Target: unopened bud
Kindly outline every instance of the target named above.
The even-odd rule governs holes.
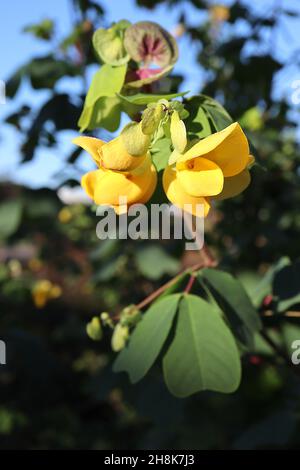
[[[122,350],[125,346],[129,336],[129,330],[128,326],[124,326],[119,323],[118,323],[115,328],[112,336],[111,345],[113,351],[118,352]]]
[[[132,122],[125,127],[121,133],[122,139],[127,152],[133,156],[139,156],[144,155],[147,153],[150,143],[151,139],[149,135],[145,135],[142,130],[142,126],[141,123],[136,123]]]
[[[87,324],[86,329],[88,336],[92,339],[96,341],[100,341],[101,340],[103,335],[101,323],[99,317],[93,317],[91,321]]]
[[[142,132],[146,135],[152,135],[156,130],[161,120],[162,116],[162,104],[158,104],[154,107],[150,107],[145,109],[143,113],[141,124]]]
[[[180,121],[179,113],[175,110],[172,114],[171,119],[171,123],[170,128],[172,143],[174,147],[174,149],[181,153],[184,152],[185,148],[187,144],[186,129],[183,121],[181,119]]]

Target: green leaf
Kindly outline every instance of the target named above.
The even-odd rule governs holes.
[[[119,354],[112,369],[116,372],[126,371],[129,374],[131,382],[135,383],[142,379],[149,370],[158,356],[169,334],[177,309],[177,307],[181,294],[175,294],[164,297],[161,301],[160,299],[151,306],[144,315],[134,330],[126,347]]]
[[[124,83],[127,66],[123,65],[116,67],[112,66],[108,64],[103,64],[93,77],[92,82],[86,97],[86,105],[91,106],[97,101],[99,97],[103,96],[110,97],[114,97],[121,89]]]
[[[81,74],[81,68],[80,66],[65,60],[61,60],[51,55],[35,58],[26,64],[22,66],[7,80],[6,93],[9,98],[12,98],[16,93],[21,84],[24,77],[28,77],[34,89],[41,89],[45,88],[53,90],[56,83],[62,78],[68,76],[73,77]]]
[[[111,113],[111,107],[115,108],[115,101],[113,105],[105,100],[99,101],[105,97],[116,98],[116,94],[122,89],[124,83],[127,66],[125,65],[114,67],[108,64],[104,64],[94,75],[86,97],[83,110],[78,123],[81,133],[86,129],[92,129],[92,126],[102,126],[101,113],[107,115]],[[111,129],[113,127],[111,118],[109,121]],[[109,106],[109,111],[105,110],[105,106]],[[116,117],[114,113],[114,118]]]
[[[204,138],[210,135],[212,131],[207,115],[201,106],[202,100],[200,96],[195,96],[188,99],[185,103],[185,107],[189,113],[189,115],[185,122],[187,128],[190,135],[196,136],[199,138]]]
[[[18,228],[21,222],[22,212],[23,207],[21,202],[18,199],[13,201],[9,201],[5,202],[0,205],[0,239],[4,239],[14,234]]]
[[[31,33],[39,39],[48,40],[53,36],[54,30],[54,22],[50,19],[45,19],[40,22],[41,23],[26,26],[23,30],[23,31],[27,33]]]
[[[165,250],[158,246],[148,246],[136,252],[135,257],[136,262],[139,270],[141,274],[149,279],[156,280],[160,278],[165,274],[173,275],[177,272],[180,266],[179,261],[168,254]]]
[[[216,131],[220,131],[230,125],[233,121],[231,117],[227,112],[223,106],[218,102],[212,98],[205,95],[200,95],[203,101],[201,106],[206,112],[212,121]]]
[[[299,281],[300,277],[300,260],[294,263],[286,266],[276,273],[274,278],[273,285],[273,296],[278,300],[277,311],[282,313],[292,306],[296,304],[300,303],[300,285]]]
[[[220,307],[224,312],[237,338],[244,344],[248,346],[252,346],[252,333],[260,330],[262,325],[259,317],[252,303],[241,282],[228,273],[216,269],[206,268],[199,273],[199,280],[203,279],[205,283],[208,287],[211,293]]]
[[[146,105],[150,103],[155,102],[161,99],[169,100],[184,96],[184,95],[188,93],[188,91],[185,92],[169,94],[150,94],[138,93],[133,95],[127,96],[123,95],[119,95],[120,98],[133,104],[140,105]]]
[[[120,125],[121,115],[122,110],[121,103],[118,97],[100,97],[96,102],[92,108],[86,108],[88,113],[89,113],[91,109],[91,113],[89,116],[89,122],[88,129],[92,130],[98,127],[102,127],[110,132],[114,132],[118,129]]]
[[[260,306],[262,301],[263,301],[264,297],[272,292],[272,284],[275,276],[277,272],[278,272],[283,268],[291,263],[288,257],[282,257],[279,261],[272,266],[270,268],[256,287],[251,293],[251,297],[252,301],[255,306]]]
[[[151,150],[152,159],[155,166],[158,172],[162,170],[168,165],[168,161],[171,154],[171,140],[166,138],[165,138],[157,140]]]
[[[222,319],[218,311],[210,304],[201,298],[194,295],[187,295],[180,300],[177,324],[174,338],[163,360],[163,368],[164,376],[167,386],[171,393],[178,397],[186,397],[203,390],[210,390],[225,393],[234,392],[239,386],[241,375],[241,365],[238,350],[234,339],[229,329]]]
[[[270,345],[263,337],[260,333],[255,333],[254,338],[254,344],[252,350],[255,354],[271,356],[275,356],[277,354],[274,350]],[[272,340],[278,347],[278,348],[282,348],[283,344],[282,343],[282,337],[280,333],[276,330],[275,329],[271,329],[268,331],[268,335]]]

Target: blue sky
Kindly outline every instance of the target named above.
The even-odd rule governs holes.
[[[44,42],[35,40],[31,35],[22,33],[22,29],[26,25],[38,22],[46,17],[56,20],[58,33],[62,36],[70,31],[71,21],[71,14],[69,0],[12,0],[0,3],[0,16],[2,20],[0,32],[1,55],[0,68],[0,79],[4,80],[18,67],[32,57],[49,53],[48,45]],[[65,169],[64,156],[68,154],[72,146],[70,142],[75,133],[68,132],[61,133],[58,149],[39,149],[35,161],[19,166],[18,146],[20,137],[10,126],[1,124],[0,133],[0,180],[9,179],[35,187],[40,187],[45,185],[54,186],[59,179],[58,175]],[[134,22],[145,19],[159,22],[171,32],[176,26],[180,12],[184,11],[192,24],[197,25],[203,18],[199,11],[187,4],[180,8],[172,8],[162,5],[152,11],[136,7],[134,0],[103,0],[99,2],[104,6],[107,13],[106,18],[108,23],[124,18]],[[183,90],[190,90],[193,94],[201,89],[205,76],[195,62],[196,47],[192,46],[187,38],[183,37],[179,41],[179,60],[174,72],[184,73],[187,78],[183,85]],[[286,19],[281,22],[275,38],[275,55],[282,60],[286,60],[295,51],[300,49],[299,22],[292,19]],[[276,79],[275,90],[276,95],[287,94],[288,96],[292,93],[291,84],[294,79],[300,79],[300,73],[296,66],[291,66]],[[6,115],[18,108],[20,104],[31,102],[33,96],[29,86],[24,84],[13,101],[0,106],[0,120]],[[274,4],[274,0],[251,0],[251,6],[255,9],[265,11]],[[74,171],[74,176],[79,176],[80,172],[90,168],[90,164],[87,156],[82,156],[79,162],[79,170]],[[284,0],[284,4],[287,9],[300,9],[300,0]],[[43,102],[48,96],[47,92],[42,91],[34,94],[35,104]],[[65,79],[60,85],[61,89],[72,86],[76,93],[76,82]],[[266,36],[266,48],[270,40]],[[241,23],[238,27],[243,29],[245,25]],[[226,0],[222,3],[231,3]]]

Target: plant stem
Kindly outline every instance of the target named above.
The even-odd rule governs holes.
[[[190,276],[188,283],[184,291],[184,293],[189,293],[192,288],[196,278],[194,274],[192,273]]]
[[[214,267],[218,264],[216,259],[213,256],[206,244],[205,243],[200,251],[203,261],[194,265],[182,272],[177,275],[172,279],[165,284],[160,287],[155,291],[148,296],[136,306],[138,309],[142,309],[154,300],[160,295],[168,288],[177,282],[184,274],[189,273],[192,275],[194,272],[205,267]],[[194,278],[192,283],[189,289],[190,290],[194,282]]]
[[[205,265],[201,262],[185,270],[177,275],[169,281],[160,287],[148,296],[142,301],[138,304],[136,306],[137,309],[142,309],[154,300],[160,295],[167,289],[177,282],[184,274],[188,274],[189,273],[191,274],[201,268],[205,267]]]

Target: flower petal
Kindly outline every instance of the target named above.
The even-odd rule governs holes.
[[[224,179],[224,184],[223,191],[215,197],[213,199],[222,200],[236,196],[242,192],[247,188],[250,183],[251,179],[250,173],[247,168],[237,175],[230,177]]]
[[[81,180],[81,184],[83,188],[91,199],[94,199],[94,196],[95,190],[100,181],[104,176],[105,172],[103,170],[99,169],[89,172],[83,176]]]
[[[201,204],[204,205],[204,216],[207,216],[210,208],[210,204],[208,199],[203,197],[195,197],[188,194],[184,189],[180,183],[177,177],[177,172],[169,166],[165,168],[163,176],[163,184],[164,190],[170,202],[182,209],[192,213],[194,215],[198,215],[197,212],[196,207]],[[191,211],[184,205],[191,204]]]
[[[152,165],[150,156],[147,156],[147,163],[144,167],[144,172],[124,173],[108,170],[103,170],[104,176],[99,180],[97,182],[94,193],[94,199],[97,204],[102,204],[118,206],[120,198],[126,197],[128,206],[138,202],[144,202],[150,198],[155,189],[157,180],[156,168]]]
[[[95,162],[96,162],[98,166],[100,162],[100,150],[105,143],[105,142],[99,139],[92,137],[85,136],[82,136],[75,138],[72,142],[85,150],[91,155]]]
[[[218,194],[223,190],[224,177],[222,171],[217,164],[204,158],[197,158],[186,162],[177,164],[177,177],[181,185],[189,195],[199,197],[213,196]]]
[[[104,145],[101,150],[101,163],[103,167],[111,170],[124,171],[129,171],[139,166],[144,159],[146,155],[138,156],[133,156],[128,153],[124,145],[123,140],[121,136],[119,136]]]
[[[239,124],[236,122],[219,132],[213,134],[203,139],[197,143],[181,157],[179,158],[178,162],[187,161],[196,157],[204,156],[208,159],[216,163],[222,170],[225,177],[233,176],[241,172],[248,165],[249,151],[249,147],[247,139]]]

